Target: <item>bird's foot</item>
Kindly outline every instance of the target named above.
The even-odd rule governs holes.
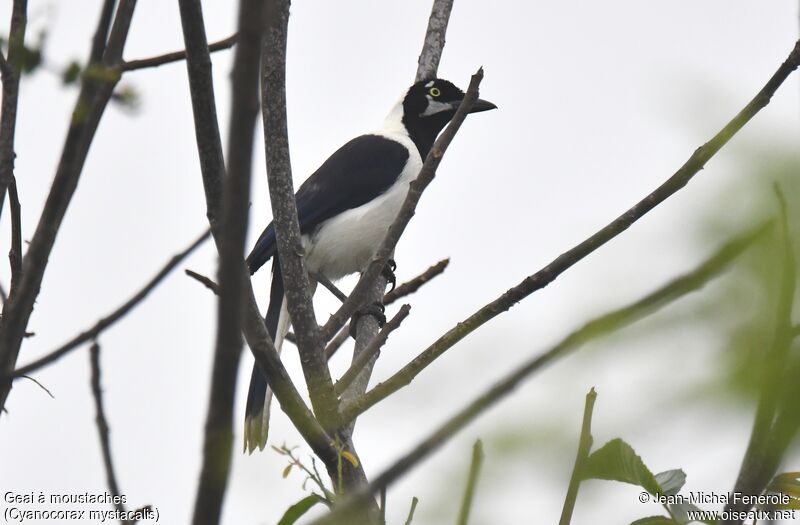
[[[351,337],[356,338],[357,334],[357,329],[358,323],[361,317],[368,315],[374,316],[381,328],[386,324],[385,306],[377,301],[363,306],[353,314],[350,324],[349,332]]]
[[[392,259],[388,259],[386,265],[382,270],[382,274],[387,281],[388,284],[391,284],[390,292],[394,290],[396,286],[396,278],[395,271],[397,266],[396,262]]]

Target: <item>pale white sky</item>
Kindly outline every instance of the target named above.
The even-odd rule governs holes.
[[[723,0],[567,2],[456,1],[439,75],[465,87],[477,66],[486,68],[481,94],[501,109],[470,117],[455,140],[396,253],[400,281],[447,256],[452,262],[446,274],[411,299],[411,316],[391,338],[375,370],[374,380],[384,379],[445,330],[618,215],[670,175],[750,99],[785,58],[798,36],[795,0]],[[710,401],[686,412],[670,393],[704,384],[717,349],[715,335],[692,327],[646,338],[624,337],[548,368],[389,491],[389,523],[403,523],[412,494],[420,497],[416,525],[454,522],[473,440],[484,437],[487,458],[474,509],[474,524],[556,523],[573,462],[585,392],[594,384],[600,394],[594,416],[596,444],[623,435],[655,470],[683,467],[689,475],[687,490],[724,491],[731,488],[749,430],[749,415]],[[738,156],[763,142],[777,147],[797,143],[800,87],[793,76],[766,109],[710,163],[686,189],[551,285],[467,338],[407,388],[360,419],[355,441],[369,475],[374,475],[499,376],[595,314],[627,302],[693,266],[711,250],[704,235],[708,218],[735,229],[753,204],[745,197],[723,210],[714,206],[740,175]],[[141,94],[141,110],[135,116],[113,107],[107,111],[55,247],[29,329],[38,335],[26,341],[19,361],[24,364],[83,330],[124,300],[206,226],[185,67],[177,64],[131,74],[123,80]],[[148,503],[159,507],[162,524],[187,523],[193,503],[210,375],[215,313],[214,296],[177,271],[140,308],[102,336],[105,393],[120,484],[132,507]],[[294,2],[290,25],[288,95],[294,175],[298,184],[344,141],[379,126],[392,104],[413,79],[431,2],[346,2]],[[17,381],[0,424],[0,492],[103,492],[105,487],[89,388],[88,351],[80,350],[36,375],[57,397],[53,401],[31,382]],[[44,70],[23,80],[17,132],[17,171],[25,238],[30,238],[54,172],[76,92]],[[303,496],[299,474],[281,480],[284,459],[271,452],[245,457],[236,451],[223,523],[247,525],[274,524],[287,506]],[[86,56],[100,1],[30,1],[30,37],[48,26],[46,60],[55,67]],[[140,58],[183,47],[177,3],[141,0],[137,8],[125,57]],[[636,502],[637,489],[610,483],[592,483],[579,497],[573,524],[619,524],[660,511]],[[208,38],[225,38],[236,29],[233,1],[205,1]],[[253,241],[270,218],[265,176],[261,168],[254,175],[250,237]],[[223,139],[228,125],[230,51],[213,56]],[[182,266],[214,275],[214,250],[207,245]],[[281,413],[270,431],[273,443],[302,444]],[[239,432],[251,359],[245,356],[241,377],[236,428]],[[317,304],[321,319],[336,306],[324,293]],[[0,247],[8,245],[8,214],[0,218]],[[255,277],[261,299],[266,299],[267,273]],[[291,372],[301,378],[293,350],[284,357]],[[0,2],[0,22],[5,29],[11,2]],[[333,363],[338,374],[346,367],[344,354]],[[263,149],[258,142],[256,166],[263,167]],[[8,284],[8,268],[2,264],[0,280]]]

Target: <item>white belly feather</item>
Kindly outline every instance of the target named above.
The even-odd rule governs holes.
[[[393,185],[377,198],[359,207],[348,210],[329,219],[321,224],[312,235],[303,235],[307,266],[310,272],[324,274],[328,279],[336,280],[346,275],[364,270],[379,247],[389,228],[396,218],[408,192],[409,183],[418,175],[422,165],[422,161],[413,142],[407,136],[383,133],[381,134],[408,146],[411,153],[401,174]]]

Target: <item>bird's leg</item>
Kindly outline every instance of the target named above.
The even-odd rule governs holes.
[[[310,272],[310,276],[316,281],[321,284],[327,289],[342,302],[343,302],[347,299],[347,295],[345,294],[334,285],[327,277],[320,273]]]
[[[352,317],[349,330],[351,337],[356,338],[358,322],[361,316],[370,315],[376,318],[380,327],[382,327],[386,324],[385,307],[382,303],[378,302],[367,304],[355,311]]]
[[[386,264],[382,271],[382,274],[387,281],[388,284],[391,284],[390,292],[394,290],[396,285],[396,277],[395,272],[397,265],[395,261],[392,258],[388,259]]]

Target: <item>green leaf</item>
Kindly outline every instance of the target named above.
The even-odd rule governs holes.
[[[667,517],[663,516],[650,516],[643,518],[639,519],[631,523],[630,525],[679,525],[678,523]]]
[[[311,495],[304,498],[287,509],[283,516],[280,520],[277,525],[292,525],[310,509],[316,504],[324,501],[322,498],[316,495]]]
[[[655,479],[662,489],[661,493],[665,495],[676,495],[685,483],[686,479],[686,474],[680,469],[673,469],[656,474]]]
[[[582,479],[600,479],[618,481],[637,485],[645,489],[651,494],[662,493],[662,488],[642,460],[628,444],[621,439],[617,438],[610,441],[589,456],[582,470]]]

